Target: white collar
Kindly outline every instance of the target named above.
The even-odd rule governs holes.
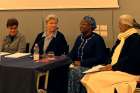
[[[55,39],[58,31],[55,31],[52,36],[53,36]],[[43,37],[47,37],[46,32],[44,32],[42,36]]]

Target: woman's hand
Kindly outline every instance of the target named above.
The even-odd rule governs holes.
[[[111,71],[112,70],[112,66],[113,65],[109,64],[104,67],[100,68],[100,71]]]
[[[80,66],[80,61],[74,61],[74,66]]]

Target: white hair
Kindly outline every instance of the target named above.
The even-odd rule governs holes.
[[[124,14],[126,15],[121,15],[120,18],[120,22],[123,24],[130,25],[128,26],[133,26],[134,22],[134,18],[130,15]]]
[[[48,14],[50,15],[46,16],[45,21],[47,22],[51,19],[55,19],[58,23],[58,17],[57,16],[53,14]]]

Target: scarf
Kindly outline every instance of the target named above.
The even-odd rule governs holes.
[[[112,65],[116,64],[119,58],[119,56],[121,52],[121,51],[126,39],[131,35],[135,33],[139,33],[138,32],[135,28],[130,28],[132,29],[128,29],[128,30],[124,32],[119,34],[118,37],[118,38],[120,41],[119,45],[115,48],[112,58],[112,62],[111,63]]]

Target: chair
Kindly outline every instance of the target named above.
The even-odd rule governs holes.
[[[66,50],[65,48],[65,53],[63,54],[67,55],[69,52],[69,46],[68,44]]]
[[[111,55],[111,53],[110,48],[106,48],[106,52],[108,57],[112,56]]]
[[[44,89],[47,89],[48,83],[48,81],[49,71],[45,72],[47,73],[38,73],[37,78],[37,90],[39,90],[39,81],[41,76],[45,76],[45,82]]]
[[[30,44],[28,43],[26,43],[26,51],[24,52],[29,53],[29,50],[30,46],[29,48]]]
[[[137,86],[135,92],[136,93],[140,93],[140,80],[138,81],[137,82]]]

